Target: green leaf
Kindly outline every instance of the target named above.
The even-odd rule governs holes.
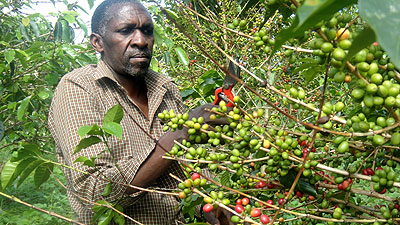
[[[77,19],[76,17],[76,21],[82,30],[84,31],[86,37],[88,35],[88,31],[87,27],[85,23],[82,19],[78,17]]]
[[[62,40],[63,28],[63,24],[59,21],[57,21],[55,25],[54,33],[55,39],[55,41],[60,42]]]
[[[230,180],[231,178],[230,173],[231,172],[225,171],[221,174],[220,180],[222,185],[227,186],[231,185],[230,184]]]
[[[26,152],[28,155],[39,156],[41,155],[39,148],[40,147],[36,144],[25,143],[21,145],[23,146],[21,147],[23,147],[20,151]]]
[[[124,225],[126,221],[125,222],[125,217],[122,215],[114,211],[113,214],[114,214],[113,219],[114,222],[119,225]]]
[[[107,205],[107,202],[103,200],[96,201],[97,204],[101,204],[99,205],[93,205],[93,208],[92,208],[94,212],[101,212],[104,208],[106,209],[108,208],[103,205]]]
[[[89,7],[91,10],[93,8],[94,2],[93,0],[87,0]]]
[[[1,174],[1,186],[3,190],[13,183],[12,182],[15,180],[15,179],[13,175],[18,164],[18,162],[13,162],[9,161],[8,160],[2,169]]]
[[[178,20],[179,18],[179,16],[173,11],[169,9],[164,8],[166,9],[165,10],[174,20]]]
[[[38,95],[42,100],[48,99],[50,96],[50,94],[46,91],[43,90],[39,92]]]
[[[281,45],[291,38],[303,35],[303,32],[312,28],[321,21],[330,19],[337,12],[345,7],[356,3],[358,0],[347,0],[343,1],[333,0],[306,0],[297,10],[296,16],[291,26],[287,29],[281,31],[277,36],[275,45],[274,50],[280,49]]]
[[[36,188],[39,188],[41,184],[42,184],[47,181],[50,175],[50,171],[52,171],[54,166],[54,164],[50,163],[43,163],[37,167],[35,171],[34,177],[34,181]]]
[[[80,137],[81,138],[82,138],[94,127],[89,125],[88,125],[84,125],[80,127],[79,128],[77,132]]]
[[[19,162],[16,169],[15,170],[14,175],[15,179],[22,174],[23,171],[27,169],[29,165],[35,161],[36,159],[32,157],[28,157],[30,158],[27,158]]]
[[[17,187],[19,187],[28,176],[41,164],[44,162],[41,160],[36,160],[28,165],[26,169],[24,170],[23,171],[19,177],[17,184]]]
[[[119,123],[113,122],[110,122],[103,124],[103,130],[107,133],[115,136],[121,139],[122,139],[122,135],[123,131],[121,125]]]
[[[85,128],[82,128],[82,131],[79,131],[80,127],[78,130],[78,133],[80,136],[82,138],[87,135],[97,135],[102,136],[104,133],[102,129],[96,124],[92,125],[94,126],[88,126],[90,127],[92,128],[88,130],[85,129],[89,129],[85,127],[88,125],[81,126],[83,127]]]
[[[74,159],[74,163],[81,162],[83,162],[83,166],[84,165],[91,167],[95,167],[95,165],[94,160],[88,159],[88,158],[84,156],[82,156],[78,157],[75,161]]]
[[[295,189],[307,194],[311,195],[316,196],[317,192],[316,194],[315,186],[310,184],[307,178],[306,178],[302,175],[301,175],[298,182],[297,183]],[[284,185],[285,188],[291,188],[294,182],[298,172],[294,169],[290,169],[287,175],[283,176],[280,177],[279,180],[282,185]]]
[[[20,32],[22,35],[26,40],[27,41],[29,42],[32,41],[30,36],[29,36],[25,26],[21,23],[20,24]]]
[[[212,69],[207,71],[198,78],[200,84],[201,83],[206,79],[209,78],[211,78],[215,79],[217,77],[221,77],[220,75],[216,70]]]
[[[36,22],[32,20],[31,19],[30,24],[34,33],[36,37],[39,37],[40,36],[40,32],[38,27],[36,23],[34,23]]]
[[[75,17],[69,14],[66,14],[62,17],[69,23],[75,23],[76,22]]]
[[[161,26],[159,26],[156,22],[154,25],[154,29],[153,29],[155,41],[156,44],[161,46],[165,39],[167,39],[167,37],[165,35],[164,31]]]
[[[108,183],[101,194],[101,195],[105,197],[109,196],[112,190],[112,183]]]
[[[20,121],[22,121],[24,117],[24,115],[26,111],[26,110],[31,98],[31,96],[29,96],[27,97],[21,101],[21,103],[19,107],[18,106],[17,115],[17,119]]]
[[[15,56],[15,51],[12,49],[8,50],[6,50],[4,54],[5,54],[5,58],[8,63],[10,63],[14,60]]]
[[[113,210],[111,209],[107,209],[107,211],[101,215],[98,219],[98,223],[96,224],[101,225],[108,225],[111,221],[113,217]]]
[[[186,53],[181,47],[177,47],[176,49],[175,47],[175,50],[178,56],[179,61],[187,68],[188,68],[189,62],[189,61],[188,57]]]
[[[71,33],[70,31],[70,27],[67,21],[65,20],[61,20],[62,26],[62,40],[67,41],[65,42],[70,43],[72,39]]]
[[[157,60],[153,58],[152,57],[150,67],[153,71],[157,72],[161,72],[160,71]]]
[[[400,5],[398,0],[386,0],[383,5],[381,1],[368,0],[359,1],[359,8],[361,17],[370,25],[375,32],[377,36],[377,41],[387,53],[390,57],[394,65],[400,68],[400,31],[398,28],[400,25]]]
[[[0,120],[0,142],[4,136],[5,129],[4,126],[3,122]]]
[[[111,122],[120,123],[121,119],[122,120],[124,113],[122,108],[121,105],[117,104],[108,110],[105,116],[104,115],[103,124],[105,124]]]
[[[77,146],[76,146],[73,154],[75,154],[81,151],[81,150],[93,145],[101,142],[102,141],[99,137],[95,136],[92,136],[82,139],[81,140]]]
[[[350,59],[361,50],[368,46],[375,41],[376,37],[374,31],[369,27],[363,30],[353,39],[352,44],[347,55],[346,56],[343,60],[345,62],[349,60]]]
[[[317,62],[310,62],[308,63],[303,63],[294,70],[293,71],[292,73],[295,74],[300,72],[301,71],[302,71],[307,68],[312,67],[318,64]]]
[[[189,88],[184,90],[180,93],[182,98],[185,99],[192,95],[194,92],[195,94],[195,90],[191,88]]]

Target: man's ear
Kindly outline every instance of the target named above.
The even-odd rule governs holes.
[[[90,42],[94,49],[101,54],[102,54],[104,50],[103,41],[102,37],[99,34],[93,33],[90,36]]]

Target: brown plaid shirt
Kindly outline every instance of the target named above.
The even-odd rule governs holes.
[[[124,213],[144,224],[164,224],[168,225],[175,224],[177,220],[183,221],[178,205],[180,201],[175,196],[165,195],[149,192],[138,192],[130,196],[124,194],[127,187],[112,183],[112,193],[106,197],[100,196],[108,182],[99,178],[101,173],[92,167],[83,166],[79,163],[72,162],[80,156],[85,156],[89,158],[99,155],[107,147],[102,143],[96,144],[73,155],[74,148],[80,141],[77,131],[80,126],[97,124],[101,126],[103,118],[108,109],[119,103],[126,111],[121,123],[123,131],[123,140],[113,137],[109,138],[109,145],[123,174],[123,177],[116,168],[110,155],[106,152],[96,159],[96,165],[103,175],[116,182],[125,183],[124,176],[129,184],[132,181],[139,167],[155,147],[154,139],[158,140],[163,135],[162,126],[157,116],[159,112],[172,109],[181,113],[185,110],[179,91],[171,79],[150,70],[145,79],[148,90],[149,120],[145,117],[135,104],[129,99],[124,89],[117,83],[112,70],[102,60],[96,65],[89,65],[75,70],[65,75],[61,80],[55,92],[49,114],[49,128],[55,140],[57,155],[60,163],[88,172],[94,176],[86,175],[80,172],[63,167],[63,171],[66,177],[69,190],[68,197],[71,205],[76,214],[76,219],[89,225],[93,216],[92,204],[79,198],[75,194],[94,202],[103,198],[108,201],[112,202],[122,197],[121,203],[124,207]],[[184,176],[178,164],[174,163],[165,174],[161,175],[153,186],[158,188],[173,189],[177,187],[178,182],[167,174],[172,173],[180,177]],[[141,130],[138,126],[139,124],[151,137]],[[135,224],[128,220],[126,224]]]

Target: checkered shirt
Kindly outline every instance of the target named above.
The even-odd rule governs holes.
[[[125,194],[126,186],[113,183],[111,194],[106,197],[100,196],[108,182],[99,178],[101,173],[116,183],[131,183],[138,169],[155,147],[155,143],[163,134],[162,125],[157,116],[159,112],[172,109],[176,112],[182,113],[186,110],[177,87],[170,78],[149,70],[145,79],[148,91],[149,119],[147,119],[135,104],[127,95],[125,90],[119,85],[114,77],[114,72],[102,60],[96,65],[89,65],[75,70],[63,76],[55,91],[49,114],[49,127],[55,141],[57,156],[60,163],[88,172],[90,175],[63,167],[63,171],[66,177],[68,188],[68,198],[78,221],[90,225],[93,215],[92,204],[82,198],[95,202],[104,198],[106,201],[113,202],[122,197],[121,204],[124,208],[124,212],[135,220],[147,225],[163,224],[168,225],[175,224],[183,219],[179,205],[179,199],[175,196],[161,194],[149,192],[137,192],[129,196]],[[104,115],[109,109],[119,103],[124,109],[124,116],[121,122],[123,131],[122,140],[114,137],[109,138],[108,143],[121,170],[123,175],[117,170],[109,153],[105,152],[96,159],[96,168],[84,166],[80,163],[74,163],[74,160],[81,156],[85,156],[89,159],[94,156],[99,156],[102,151],[106,149],[105,144],[101,143],[91,146],[74,155],[74,149],[81,139],[77,133],[78,128],[84,125],[91,125],[96,124],[101,126]],[[185,176],[177,163],[173,163],[165,173],[159,177],[153,187],[165,189],[173,189],[177,187],[178,182],[168,175],[172,173],[181,178]],[[125,224],[136,224],[127,219]]]

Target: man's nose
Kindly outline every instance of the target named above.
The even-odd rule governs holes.
[[[136,46],[140,48],[146,47],[147,45],[147,41],[145,36],[140,29],[136,29],[133,33],[131,37],[130,44],[132,46]]]

